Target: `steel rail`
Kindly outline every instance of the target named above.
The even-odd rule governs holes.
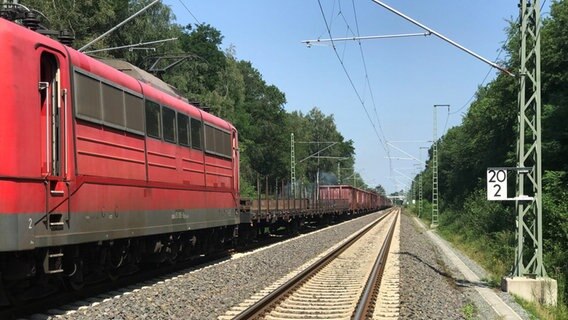
[[[394,232],[398,217],[397,214],[387,234],[387,236],[379,254],[376,259],[372,270],[356,308],[351,319],[364,319],[371,318],[376,298],[378,295],[382,278],[384,271]]]
[[[320,270],[327,265],[369,231],[393,212],[392,210],[379,218],[339,247],[334,250],[292,278],[251,306],[244,310],[233,318],[235,320],[258,319],[262,317],[273,305],[284,297],[287,296],[300,285],[304,283],[308,280]]]

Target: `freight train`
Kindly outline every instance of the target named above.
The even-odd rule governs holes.
[[[212,252],[237,240],[247,241],[268,227],[282,224],[297,226],[312,218],[375,211],[390,204],[384,197],[348,186],[321,186],[314,196],[261,195],[252,201],[241,200],[239,193],[239,165],[238,132],[232,124],[192,105],[171,87],[144,71],[122,61],[94,59],[66,45],[70,37],[60,33],[61,42],[38,32],[38,23],[28,11],[23,17],[17,12],[3,11],[0,20],[0,151],[2,155],[0,165],[0,305],[44,296],[64,287],[79,289],[85,284],[134,272],[142,262],[163,263]]]

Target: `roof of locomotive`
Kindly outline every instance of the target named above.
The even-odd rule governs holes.
[[[153,75],[142,69],[126,61],[115,59],[108,58],[96,57],[96,59],[126,74],[140,81],[148,84],[152,86],[184,101],[189,102],[186,98],[182,96],[179,90]]]
[[[194,116],[200,114],[210,123],[222,128],[230,130],[235,129],[233,125],[227,121],[206,112],[193,105],[185,98],[173,87],[145,71],[127,62],[114,59],[97,59],[87,55],[63,44],[51,38],[36,32],[16,23],[0,18],[0,32],[2,35],[4,43],[11,43],[13,46],[33,44],[36,48],[40,43],[67,55],[71,61],[72,65],[97,77],[99,77],[136,92],[144,93],[144,95],[158,100],[157,102],[163,103]]]

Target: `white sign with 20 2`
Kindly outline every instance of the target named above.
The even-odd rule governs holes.
[[[493,201],[503,200],[507,200],[507,169],[489,168],[487,171],[487,199]]]

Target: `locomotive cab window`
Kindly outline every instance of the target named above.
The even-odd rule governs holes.
[[[162,109],[163,136],[165,141],[173,143],[176,143],[175,124],[176,126],[176,114],[174,110],[164,107]]]
[[[154,138],[161,139],[161,126],[160,105],[154,102],[147,100],[145,105],[146,121],[146,132],[148,136]]]
[[[189,135],[189,117],[186,115],[179,113],[178,112],[177,117],[178,141],[180,145],[187,146],[191,145],[190,144]]]

